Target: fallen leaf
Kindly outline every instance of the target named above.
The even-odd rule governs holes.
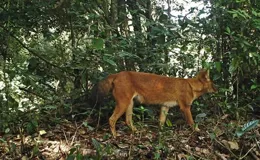
[[[40,130],[39,133],[41,135],[43,135],[47,133],[45,130]]]
[[[27,160],[29,159],[25,156],[23,156],[21,160]]]
[[[220,157],[221,159],[222,160],[228,160],[229,156],[225,154],[220,153],[216,151],[216,153],[215,151],[216,155]]]
[[[178,159],[181,160],[186,160],[187,159],[185,154],[181,153],[182,154],[178,154]]]
[[[229,146],[231,149],[238,150],[239,148],[239,146],[237,142],[233,141],[228,141]]]
[[[210,151],[209,150],[204,148],[203,150],[202,148],[202,153],[204,153],[206,155],[210,154]]]
[[[118,147],[122,149],[128,148],[130,146],[127,144],[118,144]]]
[[[228,148],[230,148],[229,145],[228,141],[226,140],[224,140],[220,141]]]
[[[227,114],[223,115],[221,118],[222,120],[226,119],[229,115]]]

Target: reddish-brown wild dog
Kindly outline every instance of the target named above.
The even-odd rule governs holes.
[[[97,94],[107,95],[112,89],[113,96],[116,102],[116,106],[112,115],[109,119],[109,123],[111,131],[113,136],[116,137],[116,131],[115,126],[118,119],[125,113],[126,119],[126,123],[133,131],[137,131],[135,127],[132,120],[133,110],[133,99],[137,100],[143,104],[157,104],[161,105],[160,117],[159,118],[160,126],[164,125],[169,108],[173,107],[178,105],[183,113],[187,122],[191,127],[197,131],[199,131],[199,127],[194,127],[194,123],[191,112],[191,105],[194,100],[205,93],[216,92],[217,90],[214,86],[213,82],[210,79],[208,70],[202,70],[193,78],[188,78],[188,79],[168,77],[149,73],[135,72],[129,71],[125,71],[110,75],[105,79],[98,84],[98,88]]]

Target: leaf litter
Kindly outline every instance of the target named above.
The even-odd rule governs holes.
[[[187,126],[181,126],[165,127],[161,132],[155,124],[139,126],[137,127],[142,129],[137,133],[133,133],[122,123],[117,124],[119,136],[115,139],[110,135],[108,123],[98,129],[92,130],[85,126],[78,122],[64,121],[56,126],[39,128],[37,133],[30,135],[24,133],[14,134],[0,134],[0,159],[68,159],[72,158],[93,159],[176,159],[184,160],[193,159],[259,159],[260,155],[260,144],[259,125],[243,134],[240,138],[235,135],[237,127],[244,127],[247,125],[241,124],[235,127],[229,126],[228,117],[223,118],[219,117],[217,123],[210,123],[206,122],[200,124],[201,132],[194,132]]]

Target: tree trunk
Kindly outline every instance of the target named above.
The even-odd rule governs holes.
[[[133,26],[135,37],[135,48],[133,52],[142,59],[145,59],[145,55],[144,57],[145,51],[144,49],[145,47],[142,42],[144,42],[143,37],[140,36],[141,31],[142,33],[141,26],[140,13],[140,9],[137,4],[138,2],[134,0],[132,1],[127,1],[127,3],[129,7],[130,10],[134,12],[130,13],[132,14],[132,20]],[[141,71],[145,69],[145,66],[139,66],[139,67]],[[133,63],[132,61],[131,63]],[[140,64],[142,64],[141,62]]]

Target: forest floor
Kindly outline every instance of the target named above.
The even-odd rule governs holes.
[[[60,123],[56,125],[40,125],[36,134],[30,135],[21,132],[17,135],[13,134],[0,134],[0,159],[20,159],[24,160],[31,159],[108,159],[175,159],[183,160],[190,159],[218,159],[222,160],[237,159],[260,159],[260,125],[247,132],[239,138],[234,134],[238,126],[242,126],[238,122],[230,120],[228,115],[220,117],[215,117],[207,120],[200,124],[201,132],[194,132],[186,125],[178,125],[170,127],[166,127],[160,132],[155,122],[138,122],[136,125],[140,132],[133,134],[126,126],[122,120],[118,121],[117,126],[118,137],[115,139],[111,137],[108,124],[100,125],[96,131],[96,126],[92,126],[81,123],[64,120]]]

